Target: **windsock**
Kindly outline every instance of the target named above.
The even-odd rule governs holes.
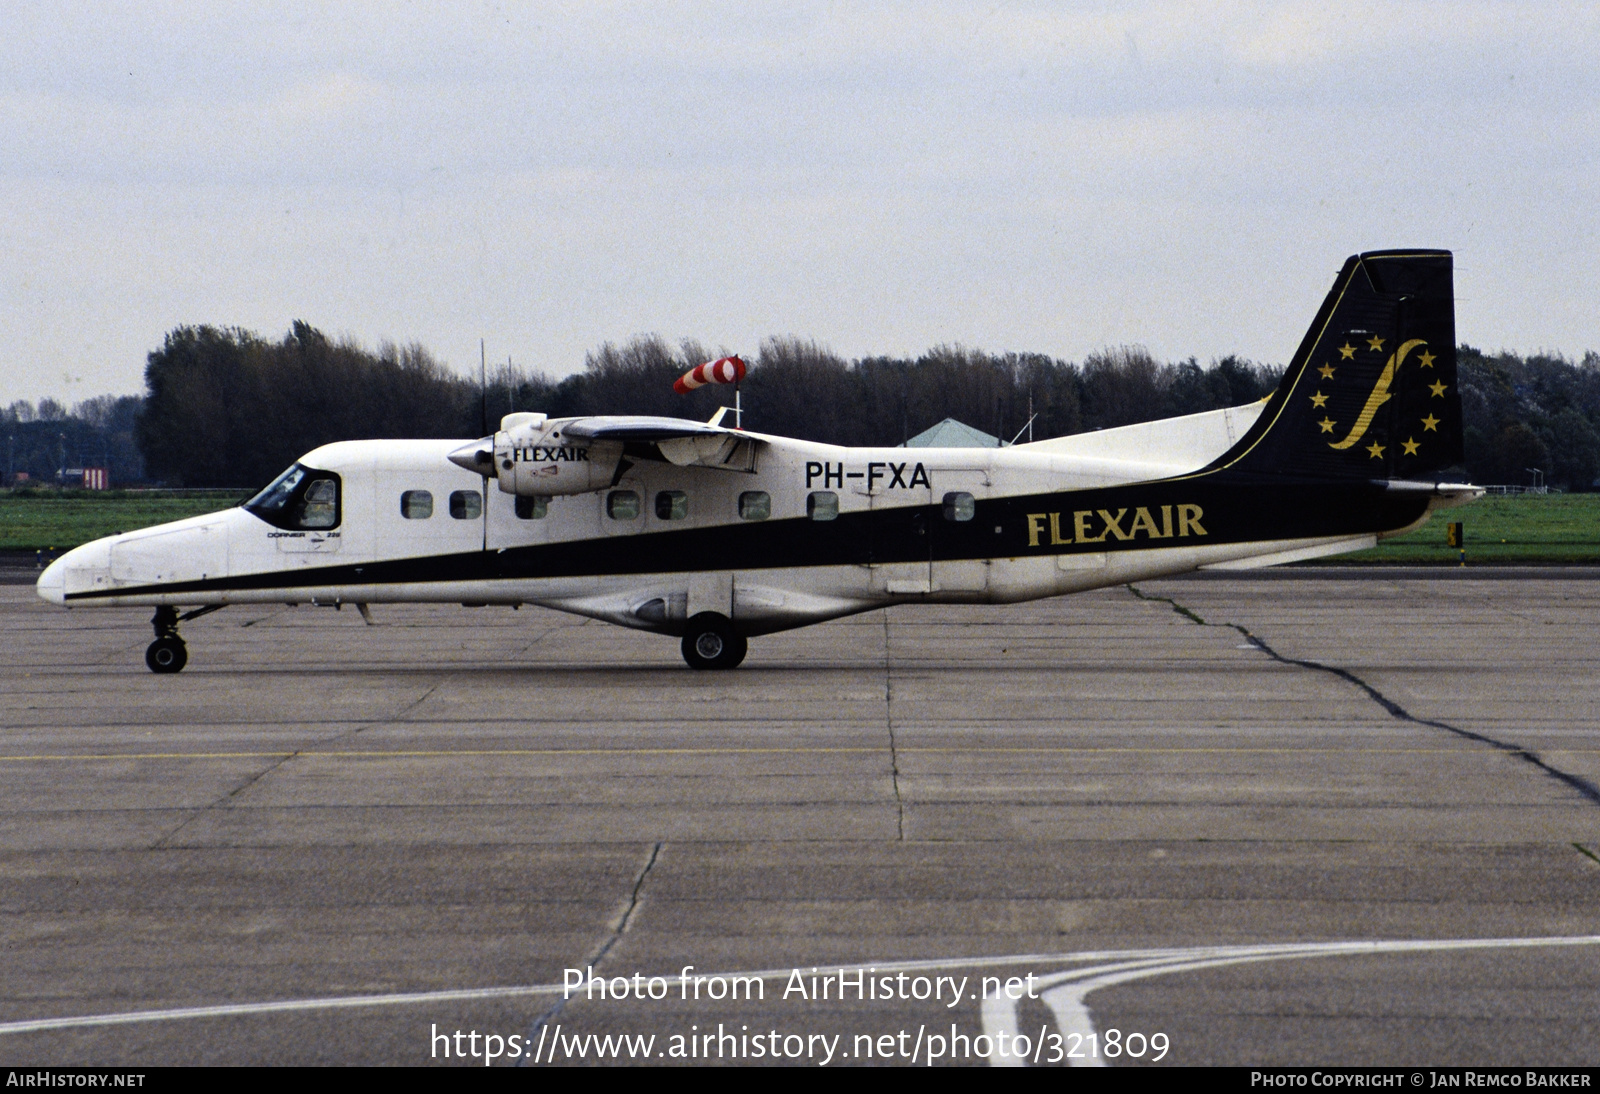
[[[746,377],[747,369],[745,362],[739,356],[728,356],[698,365],[674,382],[674,391],[680,394],[686,394],[708,383],[736,383]]]

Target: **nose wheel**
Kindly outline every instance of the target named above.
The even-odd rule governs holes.
[[[170,606],[161,606],[157,608],[151,622],[156,638],[147,648],[145,658],[147,665],[152,672],[159,674],[171,674],[181,672],[187,662],[187,647],[178,633],[178,624],[218,610],[224,605],[210,605],[179,615],[176,609]]]
[[[737,667],[745,658],[748,646],[745,637],[735,632],[730,620],[716,613],[704,612],[689,619],[681,647],[683,656],[689,667],[697,669],[731,669]]]

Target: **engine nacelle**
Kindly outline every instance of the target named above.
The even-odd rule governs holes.
[[[572,419],[548,420],[544,414],[514,413],[502,419],[502,429],[494,435],[494,465],[500,491],[520,496],[551,496],[581,494],[605,489],[612,484],[623,453],[623,444],[618,441],[593,441],[587,438],[563,437],[563,426]]]

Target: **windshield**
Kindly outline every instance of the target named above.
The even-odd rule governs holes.
[[[288,469],[271,484],[244,504],[243,508],[275,527],[293,530],[335,529],[340,523],[340,477],[332,472],[316,470],[297,463]]]
[[[268,520],[268,514],[276,515],[282,513],[307,473],[307,468],[295,463],[272,483],[244,504],[244,508]]]

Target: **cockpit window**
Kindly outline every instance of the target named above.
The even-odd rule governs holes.
[[[270,485],[244,504],[244,508],[266,519],[268,514],[276,514],[281,513],[307,474],[307,469],[297,464],[292,466]]]
[[[320,530],[338,527],[340,520],[340,477],[336,474],[295,464],[261,492],[244,504],[243,508],[276,527],[293,530]]]
[[[305,528],[333,528],[338,522],[338,486],[333,478],[313,478],[306,491],[299,512],[301,526]]]

